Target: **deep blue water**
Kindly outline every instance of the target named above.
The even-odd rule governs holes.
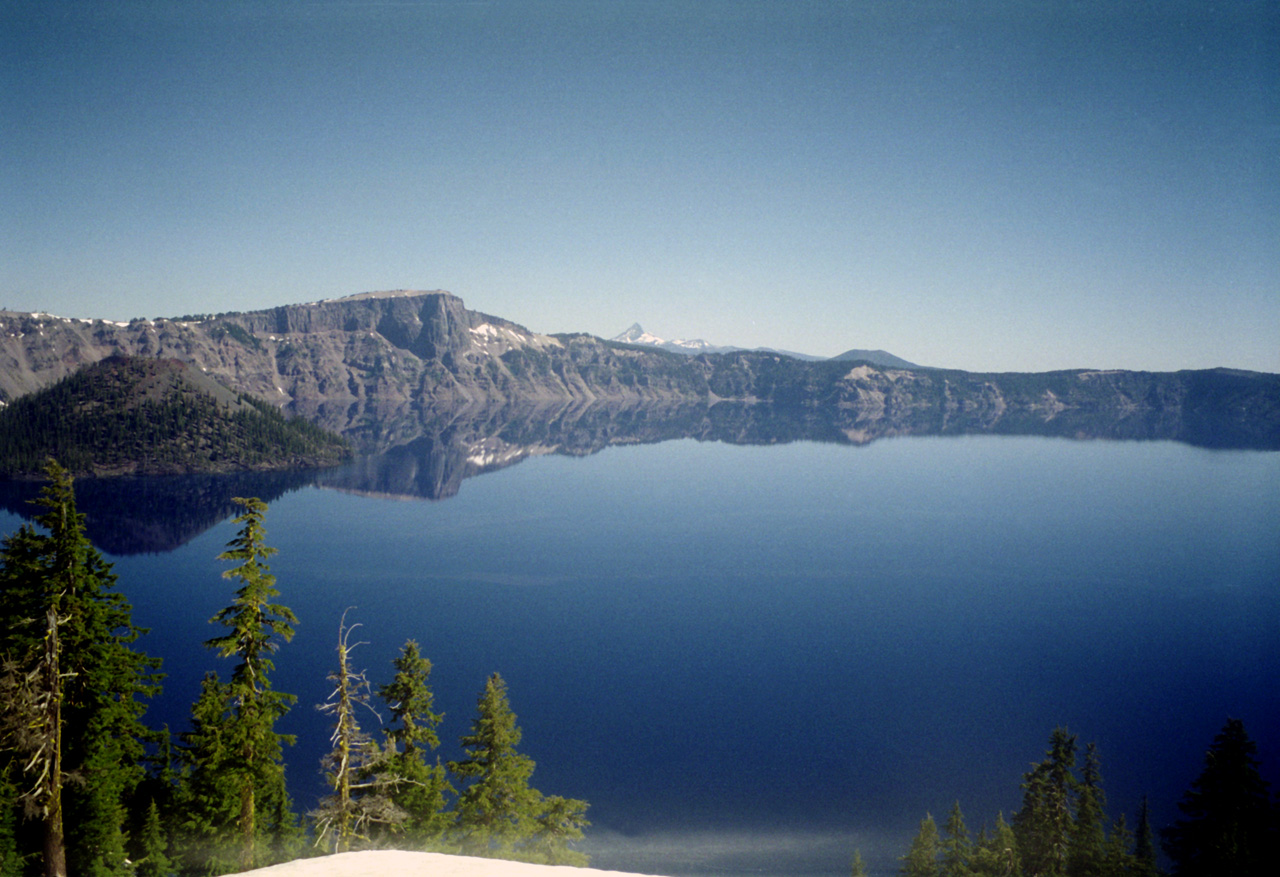
[[[444,501],[393,501],[312,488],[273,501],[266,523],[282,600],[301,616],[297,636],[278,656],[276,687],[300,696],[283,729],[301,735],[288,757],[293,794],[304,809],[321,793],[318,761],[329,734],[313,705],[323,700],[341,612],[363,624],[356,658],[378,684],[404,640],[416,638],[432,661],[446,758],[455,757],[488,673],[506,678],[540,790],[591,801],[588,850],[596,867],[667,873],[845,873],[855,847],[876,871],[892,869],[926,810],[941,819],[957,797],[973,829],[1019,806],[1019,781],[1058,724],[1099,745],[1110,814],[1132,813],[1147,793],[1158,823],[1176,819],[1175,803],[1201,767],[1204,749],[1228,716],[1243,719],[1274,782],[1280,775],[1280,453],[1204,450],[1174,443],[973,437],[894,439],[859,447],[804,443],[754,448],[685,441],[612,449],[585,458],[545,457],[466,481],[457,497]],[[170,678],[152,717],[181,727],[204,670],[230,668],[198,645],[216,632],[206,621],[232,594],[214,558],[236,530],[228,520],[169,554],[113,558],[150,652],[164,657]]]

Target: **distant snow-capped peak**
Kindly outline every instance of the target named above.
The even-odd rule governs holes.
[[[666,343],[663,339],[645,331],[639,323],[634,323],[627,329],[610,340],[624,343],[654,345],[660,345]]]
[[[729,353],[746,350],[740,347],[715,345],[701,339],[686,340],[682,339],[668,341],[645,331],[639,323],[633,323],[629,328],[610,340],[616,342],[654,347],[663,350],[693,356],[700,354]],[[852,350],[836,359],[864,358],[874,363],[897,367],[916,367],[883,351],[864,351]],[[756,347],[752,351],[776,354],[807,361],[823,360],[827,357],[770,348]]]
[[[721,349],[701,339],[686,340],[682,339],[668,341],[645,331],[639,323],[633,323],[630,327],[610,340],[618,342],[651,346],[674,351],[694,353],[715,351]]]

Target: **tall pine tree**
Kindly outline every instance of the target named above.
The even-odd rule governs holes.
[[[234,520],[243,527],[217,559],[237,563],[222,576],[240,581],[232,604],[217,613],[210,621],[224,626],[228,632],[205,643],[221,656],[238,658],[229,683],[222,683],[214,673],[206,677],[199,700],[193,707],[193,731],[183,736],[188,769],[184,805],[188,831],[196,845],[191,853],[205,858],[215,870],[249,869],[287,856],[298,841],[297,823],[285,786],[282,746],[293,743],[293,737],[276,732],[275,725],[297,698],[273,690],[269,676],[274,667],[271,657],[282,643],[291,640],[297,619],[293,612],[273,599],[280,596],[266,561],[276,550],[265,545],[264,517],[267,505],[257,498],[235,498],[245,511]]]
[[[972,845],[959,801],[957,800],[950,811],[945,828],[945,837],[941,842],[942,861],[941,872],[942,877],[970,877],[971,871],[969,866],[972,852]]]
[[[1139,877],[1158,877],[1159,871],[1153,830],[1151,825],[1148,799],[1145,795],[1141,802],[1138,814],[1133,854],[1135,861],[1134,873]]]
[[[1078,787],[1075,816],[1071,834],[1071,846],[1067,863],[1069,877],[1102,877],[1107,858],[1107,848],[1105,826],[1105,796],[1102,789],[1100,760],[1095,742],[1086,745],[1085,758]]]
[[[997,816],[995,830],[988,835],[984,832],[974,847],[970,862],[971,873],[985,877],[1020,877],[1022,872],[1013,830],[1000,812]]]
[[[899,873],[904,877],[939,877],[940,873],[938,858],[940,847],[939,833],[932,815],[926,814],[925,819],[921,821],[918,831],[902,859],[903,864]]]
[[[5,661],[0,679],[0,746],[0,754],[9,762],[8,773],[15,774],[19,789],[16,800],[26,816],[40,819],[40,844],[30,855],[39,855],[45,877],[65,877],[67,871],[63,793],[65,777],[63,763],[63,711],[65,678],[61,668],[64,591],[45,564],[44,547],[51,541],[25,526],[4,542],[5,598],[14,617],[4,642]]]
[[[427,756],[440,745],[437,729],[444,715],[434,711],[434,695],[430,687],[431,662],[421,654],[417,641],[408,640],[393,663],[396,672],[391,683],[379,687],[378,694],[387,706],[391,719],[386,729],[386,764],[381,767],[393,780],[392,800],[407,816],[395,829],[398,843],[421,849],[440,846],[452,822],[452,817],[446,810],[446,796],[455,793],[442,764],[428,764]]]
[[[479,855],[522,859],[541,863],[587,865],[587,856],[569,848],[571,843],[581,838],[588,804],[584,801],[556,796],[545,798],[528,784],[535,765],[531,758],[516,751],[522,736],[508,700],[506,684],[496,672],[487,680],[470,733],[462,738],[466,759],[449,763],[449,769],[466,783],[455,805],[454,829],[463,852]]]
[[[1125,815],[1122,813],[1117,817],[1110,834],[1103,844],[1102,862],[1096,873],[1103,877],[1122,877],[1136,872],[1136,860],[1133,854],[1134,837],[1128,827]]]
[[[0,637],[0,654],[4,660],[4,714],[12,743],[5,748],[11,756],[24,755],[20,794],[42,822],[40,853],[45,874],[111,875],[124,868],[127,856],[126,811],[130,796],[143,778],[144,743],[153,736],[141,722],[146,699],[159,691],[159,662],[132,648],[143,631],[132,624],[130,605],[116,589],[116,575],[85,537],[84,518],[76,508],[72,478],[52,461],[45,469],[50,481],[36,502],[46,510],[35,519],[45,534],[25,526],[5,541],[0,552],[0,589],[8,621]],[[21,727],[20,740],[12,736]]]
[[[172,872],[173,864],[167,854],[168,843],[163,826],[158,805],[153,799],[148,806],[138,844],[141,854],[134,862],[135,874],[139,877],[166,877]]]
[[[1256,757],[1257,749],[1240,720],[1230,719],[1216,737],[1206,755],[1204,768],[1178,805],[1185,817],[1163,832],[1164,848],[1173,861],[1175,877],[1208,877],[1230,874],[1234,877],[1253,877],[1274,871],[1275,811],[1266,781],[1262,779]]]
[[[455,806],[455,826],[463,852],[473,855],[510,857],[518,844],[533,835],[541,794],[528,785],[536,763],[516,749],[523,736],[508,700],[507,686],[498,673],[489,676],[479,701],[471,733],[461,739],[467,757],[449,763],[449,769],[465,783]]]
[[[1013,826],[1022,867],[1025,873],[1047,877],[1063,877],[1066,871],[1074,822],[1074,805],[1078,784],[1073,772],[1076,758],[1077,738],[1061,727],[1051,733],[1050,746],[1045,759],[1024,775],[1022,808],[1013,816]]]
[[[200,693],[192,708],[190,729],[180,735],[180,756],[183,771],[175,796],[176,834],[180,841],[181,860],[185,873],[227,873],[237,868],[239,856],[234,844],[236,820],[239,814],[239,798],[236,774],[231,768],[234,758],[228,724],[229,691],[212,671],[202,679]]]

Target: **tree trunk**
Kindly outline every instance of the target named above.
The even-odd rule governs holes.
[[[240,821],[243,839],[242,856],[242,865],[246,871],[255,867],[255,811],[253,782],[245,782],[241,792],[241,812]]]
[[[67,877],[65,849],[62,821],[61,798],[59,793],[50,804],[50,811],[45,820],[44,847],[45,877]]]
[[[62,690],[59,659],[60,653],[56,605],[47,612],[48,632],[46,638],[46,671],[49,675],[49,727],[51,734],[51,761],[48,780],[48,797],[44,822],[44,851],[45,877],[67,877],[64,829],[63,824],[61,760],[62,756],[62,731],[61,718]]]

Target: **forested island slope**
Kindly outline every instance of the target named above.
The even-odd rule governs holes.
[[[1170,437],[1226,434],[1234,446],[1280,448],[1280,375],[1221,369],[1159,373],[1088,369],[1035,373],[985,374],[943,369],[891,368],[850,360],[801,361],[778,353],[749,351],[688,356],[576,334],[542,335],[506,320],[466,309],[460,299],[448,293],[403,291],[362,295],[251,312],[117,323],[0,312],[0,401],[9,402],[114,353],[187,361],[230,386],[347,437],[362,451],[380,451],[421,436],[424,425],[515,405],[544,407],[552,413],[592,405],[627,406],[679,402],[714,404],[720,401],[848,411],[852,429],[876,433],[946,431],[957,420],[976,430],[1018,432],[1022,423],[1085,416],[1140,419],[1156,425],[1144,433]]]
[[[21,397],[0,410],[0,477],[39,477],[48,458],[54,458],[75,474],[102,475],[242,471],[332,465],[348,457],[351,451],[343,440],[300,418],[286,419],[278,409],[248,395],[236,394],[179,360],[115,356],[85,367],[50,386]]]

